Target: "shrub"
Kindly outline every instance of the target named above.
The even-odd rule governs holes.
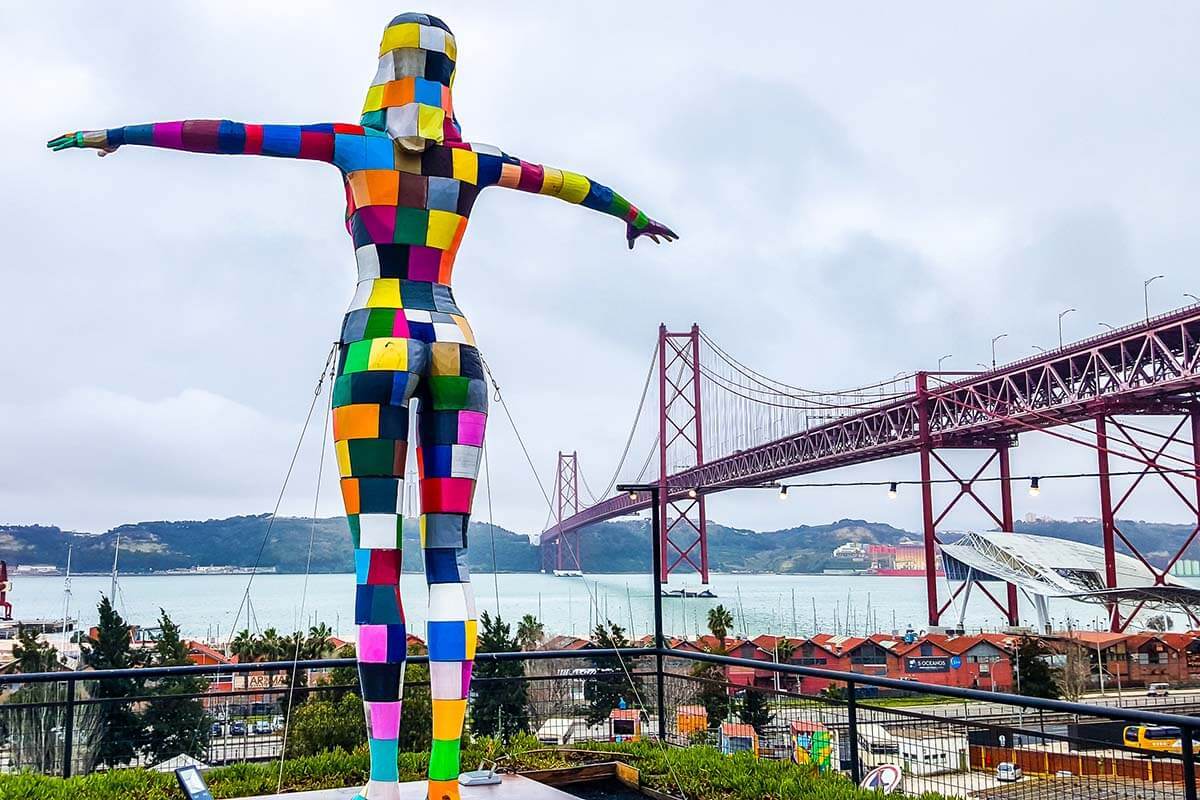
[[[681,791],[690,800],[777,800],[801,798],[808,800],[877,800],[878,794],[857,789],[848,779],[838,775],[820,775],[811,769],[782,761],[756,760],[748,752],[725,757],[712,747],[665,748],[651,741],[628,744],[588,743],[588,750],[612,754],[613,760],[625,760],[639,768],[644,785],[676,796]],[[181,800],[174,776],[137,769],[104,772],[66,780],[33,774],[0,775],[0,796],[7,800]],[[285,761],[281,788],[284,792],[338,788],[366,784],[369,760],[363,747],[350,754],[341,750]],[[474,764],[485,758],[499,761],[502,768],[523,770],[562,767],[580,763],[579,752],[547,750],[534,737],[516,736],[502,748],[494,739],[476,739],[464,750],[464,764]],[[211,770],[206,777],[215,798],[233,798],[275,793],[279,772],[278,762],[236,765]],[[425,754],[401,753],[398,772],[401,781],[423,780],[427,763]],[[921,800],[939,800],[939,795],[927,794]]]
[[[311,699],[296,708],[289,723],[287,747],[288,758],[311,756],[338,749],[349,752],[366,742],[366,737],[362,701],[356,694],[344,694],[337,702]]]

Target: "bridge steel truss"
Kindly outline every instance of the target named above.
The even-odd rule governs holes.
[[[1200,405],[1200,306],[1190,306],[982,373],[917,372],[917,392],[712,461],[704,461],[698,434],[696,465],[659,479],[669,503],[702,498],[705,494],[739,488],[758,487],[784,479],[903,455],[920,454],[924,490],[928,492],[936,450],[969,448],[995,452],[1000,470],[1006,469],[1007,449],[1021,432],[1038,431],[1097,450],[1100,473],[1109,473],[1104,461],[1118,458],[1145,468],[1145,476],[1171,474],[1186,485],[1176,493],[1192,498],[1189,505],[1197,511],[1197,528],[1187,543],[1200,536],[1200,485],[1197,416]],[[1118,415],[1174,415],[1191,419],[1191,456],[1186,463],[1169,464],[1155,446],[1135,446],[1136,454],[1115,451],[1104,437]],[[651,498],[644,494],[613,496],[564,519],[543,533],[543,542],[594,523],[648,509]],[[1111,564],[1117,540],[1131,547],[1114,519],[1125,498],[1114,501],[1102,475],[1100,503],[1105,532],[1104,546]],[[936,567],[936,515],[931,507],[924,513],[927,566]],[[934,587],[929,597],[930,623],[936,625],[943,609]],[[678,339],[664,339],[665,328],[660,328],[660,352],[677,352]],[[704,527],[695,546],[707,548]],[[1088,424],[1086,439],[1062,430],[1083,431]],[[998,520],[1007,522],[1011,513],[1002,508]],[[1011,589],[1003,607],[1011,615]],[[660,372],[661,397],[668,395]],[[669,422],[660,424],[660,430],[675,430]],[[1107,576],[1115,581],[1115,565]],[[1114,612],[1114,627],[1122,624]],[[701,414],[697,395],[695,415]]]

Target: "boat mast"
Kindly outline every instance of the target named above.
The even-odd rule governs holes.
[[[114,551],[114,556],[111,574],[110,595],[108,596],[115,609],[116,602],[118,563],[120,540],[120,534],[118,531],[116,539]]]
[[[69,544],[64,583],[64,598],[63,631],[62,629],[63,638],[61,652],[66,655],[67,648],[69,620],[69,610],[71,595],[71,561],[73,548],[73,544]]]

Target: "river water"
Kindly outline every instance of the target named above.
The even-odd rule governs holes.
[[[917,577],[712,574],[710,584],[718,599],[664,599],[664,628],[668,634],[693,636],[705,632],[707,611],[720,602],[734,613],[734,635],[776,633],[805,636],[817,631],[903,631],[910,625],[918,631],[926,626],[924,578]],[[328,624],[341,638],[353,638],[353,574],[322,574],[305,576],[268,574],[255,576],[241,575],[128,576],[119,578],[117,608],[130,623],[151,627],[163,607],[188,637],[225,638],[233,628],[247,627],[247,586],[249,590],[250,627],[284,632],[319,621]],[[538,574],[476,574],[474,582],[478,610],[497,611],[512,623],[528,612],[540,618],[548,633],[585,636],[597,619],[608,618],[639,637],[652,631],[653,607],[648,575],[590,574],[581,579]],[[16,618],[62,617],[65,598],[63,577],[19,577],[10,596]],[[85,626],[95,622],[98,598],[110,591],[110,578],[102,576],[78,576],[71,578],[70,615]],[[408,573],[401,578],[409,631],[424,637],[426,588],[422,576]],[[1051,600],[1051,615],[1065,628],[1068,614],[1076,627],[1091,627],[1103,617],[1100,606]],[[964,616],[967,629],[998,629],[1004,624],[999,611],[977,590]],[[1032,625],[1033,607],[1022,598],[1022,623]],[[956,614],[952,607],[942,624],[951,624]],[[676,578],[670,588],[685,585]]]

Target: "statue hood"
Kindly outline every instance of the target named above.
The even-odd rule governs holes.
[[[367,95],[361,120],[363,126],[385,131],[406,149],[417,152],[424,150],[428,145],[461,140],[460,128],[454,116],[451,95],[457,51],[454,37],[446,23],[434,16],[420,13],[405,13],[394,18],[385,29],[380,46],[378,70]]]

